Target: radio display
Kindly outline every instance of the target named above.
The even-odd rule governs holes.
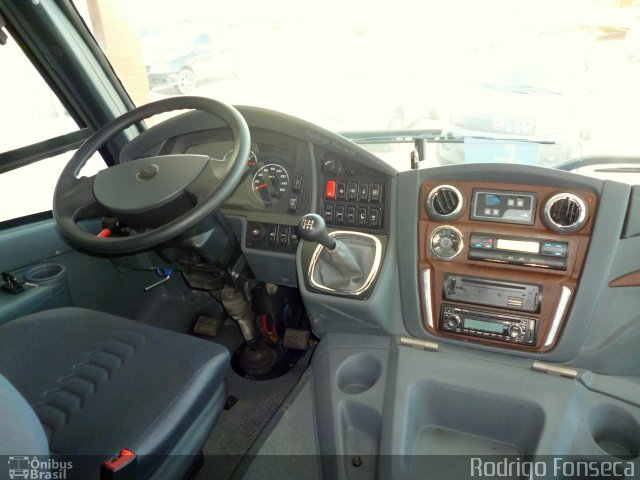
[[[532,242],[528,241],[514,240],[504,239],[498,238],[497,241],[496,248],[499,250],[506,250],[536,254],[540,253],[540,246],[539,242]]]
[[[505,330],[502,324],[467,318],[464,318],[464,327],[470,329],[479,330],[501,334]]]

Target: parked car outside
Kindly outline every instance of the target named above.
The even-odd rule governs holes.
[[[460,71],[458,85],[447,98],[443,98],[443,107],[439,109],[443,132],[451,134],[456,137],[487,137],[506,140],[520,139],[540,143],[538,163],[547,166],[560,163],[580,154],[582,129],[579,122],[580,94],[580,79],[586,65],[585,58],[576,54],[573,44],[564,56],[557,40],[553,35],[543,35],[528,36],[524,39],[512,39],[488,50],[485,55],[478,55],[475,63],[465,64],[466,71]],[[465,162],[465,146],[458,143],[442,143],[437,146],[439,164],[456,164]]]
[[[190,22],[183,22],[176,26],[144,28],[140,32],[140,38],[149,86],[153,89],[174,88],[179,94],[190,94],[195,88],[198,81],[211,78],[233,76],[233,70],[224,59],[225,51],[217,47],[213,35],[206,31],[201,30]]]

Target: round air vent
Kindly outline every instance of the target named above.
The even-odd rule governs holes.
[[[461,215],[464,204],[464,199],[463,195],[459,189],[450,185],[441,185],[434,188],[428,195],[426,203],[426,210],[430,217],[437,220],[452,220],[457,218]]]
[[[566,233],[577,231],[585,225],[588,217],[588,209],[586,204],[582,197],[572,193],[560,193],[552,196],[545,204],[543,215],[543,221],[547,227],[557,232]]]

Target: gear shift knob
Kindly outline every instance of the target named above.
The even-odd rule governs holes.
[[[319,243],[329,250],[333,250],[336,246],[336,240],[329,235],[323,218],[319,215],[311,213],[304,216],[300,219],[298,226],[298,233],[302,240]]]

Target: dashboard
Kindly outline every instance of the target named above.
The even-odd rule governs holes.
[[[555,361],[583,358],[586,365],[602,370],[620,371],[615,355],[607,354],[608,349],[628,349],[620,343],[638,341],[640,334],[618,335],[633,330],[637,316],[637,299],[632,290],[640,284],[640,267],[633,252],[640,240],[640,224],[630,211],[640,205],[630,186],[550,169],[520,165],[472,164],[399,171],[349,140],[302,120],[254,107],[237,107],[250,126],[252,150],[241,185],[221,208],[240,240],[245,257],[257,280],[300,288],[315,335],[338,331],[386,334]],[[330,232],[355,232],[376,237],[382,246],[381,259],[375,282],[361,297],[347,297],[314,288],[308,277],[315,244],[299,241],[296,225],[307,212],[322,215]],[[233,139],[223,121],[202,112],[191,112],[170,119],[140,135],[121,152],[121,161],[160,154],[196,153],[220,160],[220,177]],[[614,316],[607,305],[616,305]]]
[[[300,120],[278,113],[256,108],[242,107],[241,111],[250,126],[251,150],[243,180],[232,196],[227,199],[220,210],[229,217],[241,218],[246,221],[242,230],[243,247],[249,251],[275,252],[294,256],[299,242],[296,226],[303,214],[314,212],[320,213],[331,230],[361,231],[382,236],[388,235],[390,178],[396,172],[373,155],[342,137]],[[233,149],[233,138],[230,129],[215,117],[201,112],[191,112],[168,120],[142,134],[121,153],[121,161],[152,155],[195,154],[206,155],[218,162],[214,174],[216,178],[223,178],[229,166],[226,161]]]
[[[593,219],[597,210],[597,196],[589,190],[571,190],[524,184],[503,184],[487,182],[452,181],[423,182],[420,194],[421,212],[419,222],[419,266],[425,325],[431,333],[458,339],[532,351],[548,351],[554,347],[559,337],[580,277],[591,235]]]

